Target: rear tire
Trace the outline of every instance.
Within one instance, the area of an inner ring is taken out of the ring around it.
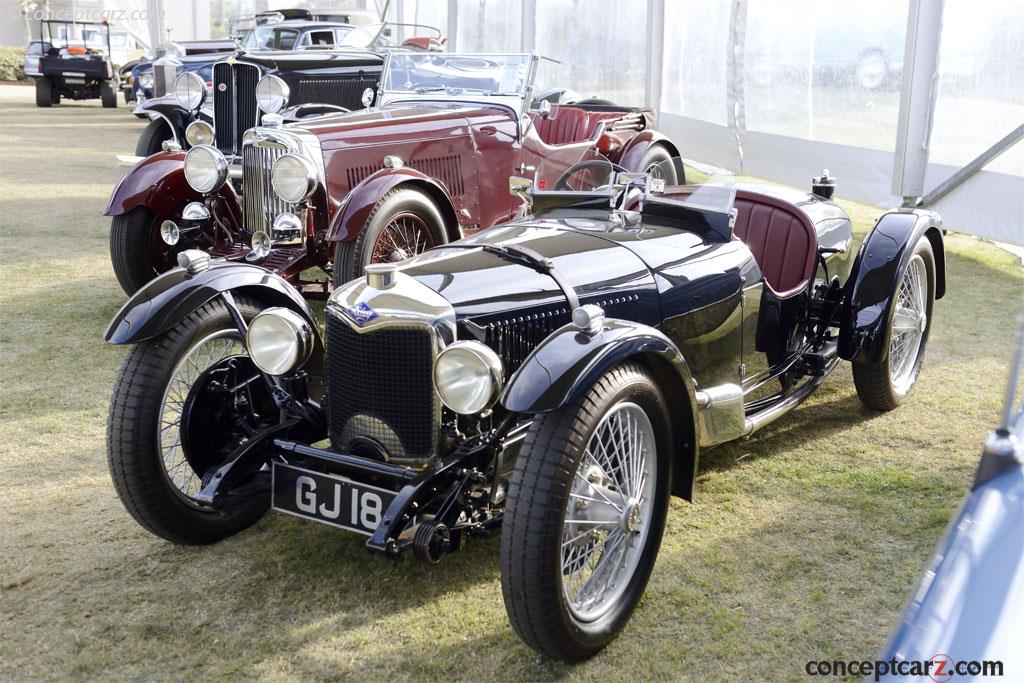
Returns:
[[[172,139],[173,135],[167,123],[161,117],[150,121],[141,134],[137,142],[135,151],[135,155],[141,157],[147,157],[163,151],[162,145],[164,141]]]
[[[504,602],[512,626],[523,641],[545,656],[564,661],[580,661],[596,654],[620,633],[643,595],[659,549],[667,515],[671,474],[670,451],[671,440],[667,405],[655,384],[639,365],[628,363],[612,368],[587,392],[560,411],[536,417],[515,463],[502,529],[501,577]]]
[[[892,411],[906,399],[916,382],[923,364],[926,346],[932,322],[932,313],[935,296],[935,267],[933,251],[928,238],[923,236],[914,247],[913,255],[899,275],[893,296],[894,302],[885,330],[883,359],[877,362],[853,362],[852,367],[853,377],[858,396],[867,407],[880,411]],[[923,311],[924,316],[923,325],[920,316]]]
[[[370,214],[362,231],[352,240],[337,242],[332,270],[333,286],[337,287],[362,275],[365,266],[371,263],[403,260],[400,256],[410,257],[427,249],[447,242],[444,220],[436,205],[427,195],[418,190],[400,187],[386,194],[379,200]],[[385,231],[410,230],[411,238],[400,253],[394,250],[388,255],[380,242],[387,241]]]
[[[131,349],[119,372],[111,402],[107,434],[109,468],[116,491],[128,511],[139,524],[152,533],[174,543],[192,545],[212,543],[239,532],[259,519],[268,508],[269,496],[216,511],[202,508],[192,502],[176,482],[181,470],[169,472],[161,440],[162,433],[175,426],[157,428],[167,422],[165,391],[171,381],[179,381],[181,374],[174,372],[180,361],[201,342],[225,330],[234,331],[239,343],[229,353],[226,340],[223,347],[226,357],[237,357],[236,349],[245,350],[225,304],[218,298],[205,305],[163,335],[138,344]],[[260,310],[255,302],[236,296],[237,304],[244,318],[250,321]],[[201,479],[203,472],[193,472],[192,454],[183,454],[180,465]],[[192,491],[199,483],[193,480],[188,486]],[[203,354],[196,354],[200,362],[204,361]],[[229,332],[222,339],[232,340]],[[220,466],[216,459],[211,466]]]
[[[127,295],[132,295],[160,273],[151,261],[149,245],[153,237],[152,232],[159,229],[159,218],[146,207],[137,207],[126,214],[114,216],[111,223],[110,242],[111,261],[117,280]]]
[[[117,108],[117,97],[116,92],[112,87],[109,82],[100,83],[100,92],[102,107],[107,108]]]
[[[52,81],[46,77],[35,78],[35,98],[37,107],[51,107],[54,102],[54,95]]]

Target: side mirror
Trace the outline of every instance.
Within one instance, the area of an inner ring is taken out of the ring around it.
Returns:
[[[528,199],[533,189],[533,181],[528,179],[515,176],[509,176],[509,191],[510,195],[519,197],[524,199]]]

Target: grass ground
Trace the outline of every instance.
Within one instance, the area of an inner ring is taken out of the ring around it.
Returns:
[[[121,507],[106,471],[104,433],[112,381],[126,350],[101,343],[102,330],[124,300],[110,267],[104,204],[120,173],[112,155],[131,151],[142,124],[122,109],[102,110],[97,103],[66,103],[49,110],[34,108],[31,89],[0,85],[0,591],[0,679],[284,679],[637,680],[798,679],[807,659],[865,659],[878,652],[971,478],[983,436],[996,419],[1010,352],[1011,320],[1024,303],[1024,270],[1012,256],[974,239],[950,235],[948,296],[937,305],[925,370],[910,402],[891,414],[874,414],[859,404],[845,364],[806,405],[748,440],[711,450],[703,456],[694,504],[673,500],[663,548],[646,596],[622,637],[595,659],[574,668],[544,662],[515,638],[506,620],[498,581],[498,540],[474,543],[436,568],[409,561],[397,566],[366,554],[360,538],[275,513],[236,537],[210,548],[177,548],[142,531]],[[880,211],[846,203],[862,234]]]

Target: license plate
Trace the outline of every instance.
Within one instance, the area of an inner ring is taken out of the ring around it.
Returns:
[[[274,462],[272,466],[272,505],[274,509],[293,515],[364,534],[371,535],[379,525],[385,511],[396,496],[396,492],[356,482],[342,477],[320,473],[280,463]]]

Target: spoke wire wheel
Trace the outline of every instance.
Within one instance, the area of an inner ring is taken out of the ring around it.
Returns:
[[[637,568],[650,526],[654,505],[654,479],[650,472],[650,449],[655,447],[654,429],[648,416],[641,407],[630,401],[621,401],[604,416],[588,443],[575,474],[575,481],[567,503],[562,529],[562,590],[568,609],[580,621],[591,622],[603,616],[617,604]]]
[[[369,255],[369,263],[378,263],[399,262],[434,247],[434,241],[430,229],[422,218],[414,213],[408,212],[403,212],[392,217],[382,229],[374,242]]]
[[[922,236],[914,246],[909,259],[893,284],[887,303],[891,302],[889,317],[885,322],[884,336],[879,340],[881,353],[869,360],[854,358],[852,365],[853,377],[858,396],[865,405],[875,410],[884,411],[893,410],[905,400],[915,385],[922,368],[932,321],[936,284],[936,269],[934,253],[927,236]]]
[[[248,357],[240,334],[234,330],[219,330],[194,343],[179,361],[173,370],[163,395],[159,412],[157,432],[157,447],[163,466],[163,472],[173,489],[188,503],[196,505],[195,496],[203,489],[203,473],[195,471],[189,461],[182,443],[182,423],[185,416],[185,407],[191,393],[200,388],[195,384],[211,368],[230,358]]]
[[[526,644],[549,658],[575,663],[598,653],[622,631],[642,597],[655,564],[667,516],[672,476],[671,446],[674,438],[667,401],[645,367],[628,361],[607,371],[587,390],[559,410],[534,416],[515,462],[502,523],[500,567],[503,598],[512,628]]]
[[[928,277],[925,264],[920,255],[914,254],[903,276],[898,292],[889,345],[889,364],[891,381],[897,393],[906,394],[912,386],[917,374],[917,362],[928,321],[928,301],[926,291],[928,284]]]

